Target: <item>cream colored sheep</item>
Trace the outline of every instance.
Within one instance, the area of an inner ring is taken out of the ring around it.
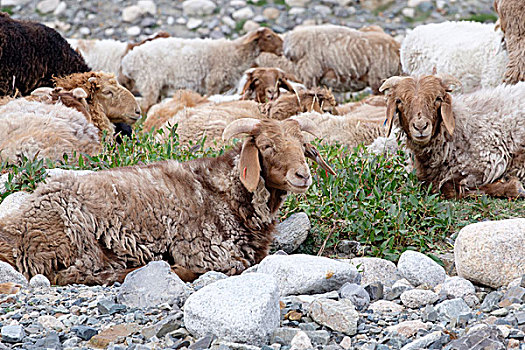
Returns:
[[[163,38],[146,43],[135,48],[122,59],[122,74],[118,81],[129,80],[134,81],[135,88],[142,96],[141,106],[145,112],[170,90],[185,89],[190,89],[202,94],[219,94],[234,88],[245,70],[252,66],[257,56],[262,52],[272,52],[278,54],[282,53],[282,39],[269,28],[261,28],[233,41],[225,39],[197,39]]]

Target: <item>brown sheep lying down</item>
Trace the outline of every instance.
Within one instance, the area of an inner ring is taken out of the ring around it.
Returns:
[[[247,135],[245,141],[230,151],[216,158],[204,158],[181,163],[171,160],[144,165],[106,170],[79,177],[68,174],[53,179],[39,187],[15,215],[0,219],[0,260],[11,264],[28,278],[42,273],[54,284],[64,285],[72,283],[103,284],[122,280],[130,270],[144,265],[153,260],[167,260],[184,280],[191,280],[211,269],[231,275],[236,274],[261,261],[267,254],[276,222],[278,210],[289,192],[304,194],[313,181],[305,157],[315,159],[325,169],[333,173],[314,147],[304,142],[302,132],[317,134],[316,126],[307,120],[299,118],[285,121],[245,119],[234,121],[225,129],[223,137],[227,139]]]
[[[439,190],[447,197],[458,197],[480,193],[501,197],[525,197],[525,193],[521,181],[525,181],[525,98],[525,81],[514,85],[501,85],[495,88],[485,89],[469,94],[452,96],[448,93],[461,83],[453,77],[428,75],[419,77],[390,77],[381,87],[381,91],[387,91],[387,129],[389,133],[396,115],[398,116],[401,129],[407,136],[406,146],[414,153],[416,173],[419,179],[432,186],[434,190]]]

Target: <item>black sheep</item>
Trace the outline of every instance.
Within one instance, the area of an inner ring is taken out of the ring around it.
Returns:
[[[82,56],[71,48],[65,39],[55,30],[37,22],[11,19],[8,14],[0,12],[0,96],[12,96],[17,92],[22,95],[27,95],[36,88],[44,86],[53,86],[52,76],[58,77],[75,73],[91,71]]]

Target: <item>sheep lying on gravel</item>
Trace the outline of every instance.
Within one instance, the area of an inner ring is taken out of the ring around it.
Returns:
[[[88,108],[89,115],[88,120],[96,126],[100,131],[101,136],[103,131],[108,131],[108,135],[113,135],[115,128],[114,123],[124,123],[132,125],[141,117],[141,111],[139,106],[132,93],[118,83],[114,75],[101,72],[89,72],[85,73],[78,73],[55,79],[55,85],[68,90],[72,90],[76,88],[82,88],[87,94],[86,100],[88,104]]]
[[[0,163],[7,160],[13,163],[22,160],[22,156],[32,159],[36,157],[57,160],[63,159],[63,154],[67,154],[71,160],[74,151],[93,155],[100,152],[101,146],[97,128],[87,121],[86,117],[78,110],[67,107],[61,103],[55,104],[48,104],[22,99],[18,99],[0,107]],[[68,100],[68,104],[75,99],[70,92],[61,92],[59,99]],[[77,101],[79,107],[83,104]]]
[[[151,37],[137,43],[130,43],[109,39],[102,40],[94,39],[66,39],[71,46],[71,47],[81,54],[91,69],[95,71],[101,71],[114,74],[118,76],[121,70],[121,61],[124,56],[135,47],[139,46],[147,42],[160,38],[171,37],[167,32],[160,32],[155,34]]]
[[[404,72],[415,76],[432,73],[435,68],[440,73],[453,75],[461,81],[464,92],[470,92],[481,88],[497,86],[502,83],[506,65],[508,61],[507,53],[501,47],[502,35],[501,31],[494,31],[494,25],[471,22],[445,22],[437,24],[430,24],[419,26],[409,33],[404,40],[401,47],[401,61]]]
[[[358,30],[340,26],[328,25],[299,27],[285,34],[283,48],[284,54],[289,63],[280,58],[273,59],[268,54],[256,61],[259,66],[276,67],[293,74],[308,87],[321,86],[331,87],[334,91],[359,91],[369,86],[376,92],[384,79],[400,73],[401,69],[399,54],[399,43],[376,26],[368,27]]]
[[[270,102],[265,105],[265,114],[272,119],[282,120],[301,113],[314,111],[317,112],[334,113],[337,104],[332,93],[327,89],[315,88],[311,90],[302,90],[295,93],[285,93],[275,100]]]
[[[525,81],[525,7],[523,1],[519,0],[495,0],[494,5],[495,9],[499,16],[500,24],[501,28],[504,33],[505,43],[509,55],[509,59],[504,76],[504,81],[510,84],[514,84],[520,81]]]
[[[225,92],[235,87],[243,72],[252,66],[257,56],[262,52],[282,53],[282,39],[269,28],[261,28],[233,41],[222,39],[215,40],[207,39],[197,39],[163,38],[146,43],[135,48],[122,59],[122,75],[119,80],[130,80],[134,82],[136,90],[142,95],[143,99],[141,105],[145,111],[152,105],[158,102],[159,97],[163,94],[163,90],[190,89],[203,94],[216,94]]]
[[[300,87],[304,88],[304,86],[298,82],[297,78],[289,74],[278,68],[251,68],[245,72],[239,83],[238,94],[242,96],[243,99],[253,99],[260,103],[265,103],[277,99],[280,95],[281,89],[286,90],[289,92],[294,92]]]
[[[42,86],[52,86],[52,78],[79,72],[91,71],[80,55],[72,49],[64,38],[56,31],[39,23],[12,19],[5,13],[0,13],[0,96],[13,95],[17,92],[25,96],[35,89]]]
[[[274,230],[278,211],[288,192],[304,193],[313,182],[305,156],[314,159],[329,172],[334,173],[323,160],[316,149],[304,142],[302,131],[317,134],[317,128],[307,120],[298,118],[284,121],[244,119],[233,122],[223,131],[225,140],[240,135],[248,135],[244,142],[220,157],[199,159],[183,163],[171,160],[145,165],[99,171],[79,177],[66,174],[41,185],[14,215],[0,220],[0,260],[11,264],[28,278],[40,273],[44,275],[54,284],[105,284],[123,280],[128,271],[154,260],[166,259],[183,279],[190,280],[207,271],[219,271],[230,275],[239,273],[262,260],[267,254]]]
[[[415,155],[415,166],[418,178],[428,184],[432,184],[434,190],[440,190],[447,197],[459,197],[479,192],[498,197],[525,197],[525,191],[520,181],[525,180],[525,99],[525,82],[512,86],[501,85],[495,88],[482,90],[469,94],[452,97],[449,92],[459,84],[458,80],[449,76],[442,77],[430,75],[418,77],[390,77],[381,87],[381,91],[386,91],[387,99],[387,130],[391,129],[394,117],[398,116],[401,129],[407,136],[406,145]]]

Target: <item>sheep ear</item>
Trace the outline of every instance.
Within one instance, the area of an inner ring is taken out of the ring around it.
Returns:
[[[441,104],[441,114],[445,128],[450,135],[454,135],[453,134],[455,127],[455,120],[452,109],[452,98],[450,94],[446,94],[444,99],[442,103]]]
[[[386,137],[389,137],[392,129],[393,120],[396,113],[397,106],[396,105],[395,99],[391,98],[388,98],[387,103],[386,115],[386,119],[384,123],[386,126]]]
[[[264,27],[263,27],[256,30],[252,31],[247,34],[246,34],[245,38],[242,42],[243,45],[249,44],[249,43],[258,41],[260,38],[263,31]]]
[[[329,164],[323,159],[318,150],[314,146],[309,143],[305,143],[305,155],[306,157],[311,159],[318,163],[320,167],[328,172],[333,175],[336,175],[335,171],[331,168]]]
[[[460,81],[456,78],[451,75],[447,74],[437,74],[439,75],[435,75],[441,80],[443,86],[447,92],[451,92],[457,89],[461,89],[462,85]]]
[[[254,192],[258,185],[260,177],[260,173],[261,169],[259,161],[259,153],[257,148],[253,139],[250,138],[245,141],[242,147],[239,164],[240,178],[242,183],[249,192]]]
[[[75,98],[87,98],[88,96],[88,95],[85,90],[79,87],[72,90],[71,91],[71,92]]]
[[[388,94],[390,89],[394,87],[402,80],[406,78],[407,77],[398,76],[395,76],[388,78],[381,86],[379,89],[379,92],[386,92],[387,96]]]
[[[279,78],[279,82],[282,84],[280,84],[282,87],[290,92],[294,92],[295,90],[293,86],[289,81],[286,76],[282,78]]]

